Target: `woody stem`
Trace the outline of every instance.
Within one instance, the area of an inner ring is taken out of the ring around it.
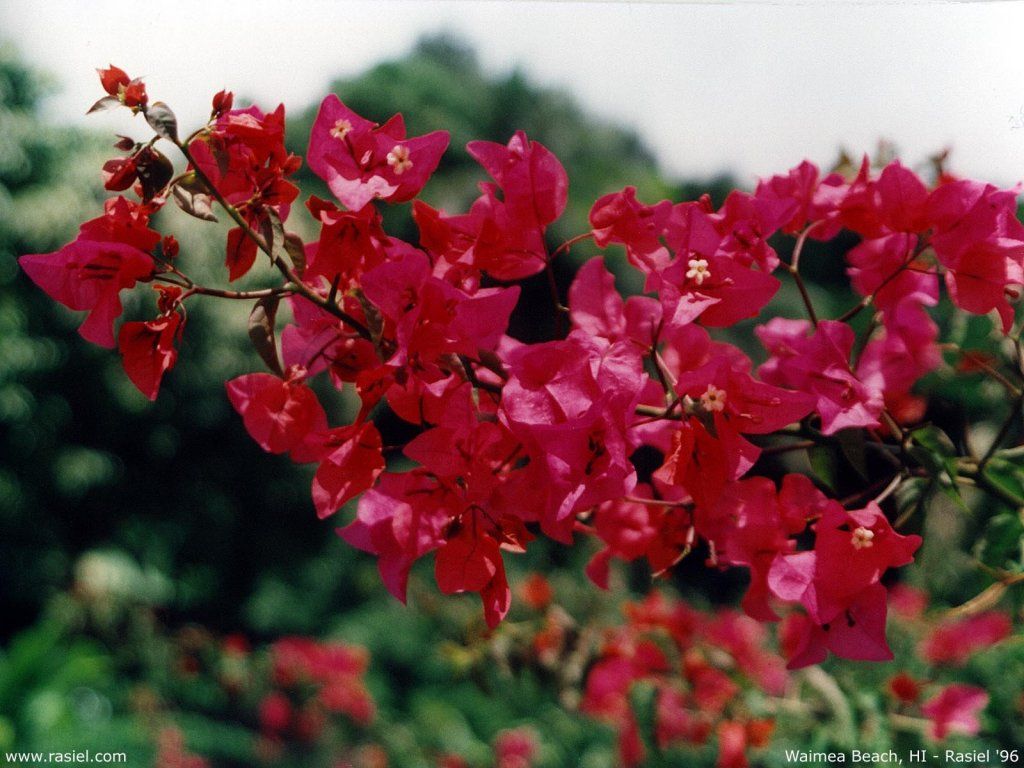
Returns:
[[[289,282],[289,291],[300,295],[344,322],[351,327],[362,337],[372,341],[372,335],[365,326],[333,302],[322,296],[307,285],[302,280],[284,260],[275,256],[270,247],[259,233],[255,232],[238,210],[226,200],[209,178],[194,160],[186,144],[176,140],[176,145],[191,165],[196,175],[214,198],[229,215],[249,239],[270,258],[272,263]]]

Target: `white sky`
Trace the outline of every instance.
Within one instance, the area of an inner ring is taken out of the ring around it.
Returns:
[[[424,33],[453,29],[475,45],[488,71],[503,72],[519,65],[535,82],[569,89],[591,112],[636,127],[670,173],[698,178],[729,169],[744,181],[787,169],[805,157],[827,166],[843,144],[856,153],[873,150],[880,136],[895,142],[906,160],[917,162],[945,146],[952,146],[954,171],[1007,185],[1024,177],[1024,2],[953,3],[651,4],[632,2],[330,2],[326,0],[168,0],[160,3],[123,0],[0,0],[0,39],[13,39],[28,60],[55,75],[62,90],[47,106],[50,117],[125,132],[126,115],[110,113],[85,119],[84,111],[101,94],[94,70],[111,62],[146,79],[149,93],[174,107],[183,128],[200,123],[208,113],[210,96],[223,87],[254,97],[261,106],[298,109],[321,99],[334,76],[355,74],[381,59],[402,55]]]

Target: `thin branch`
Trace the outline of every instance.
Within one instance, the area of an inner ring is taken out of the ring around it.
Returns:
[[[562,243],[552,254],[550,258],[553,259],[562,253],[567,251],[574,245],[580,242],[593,238],[593,232],[587,232],[571,238]]]
[[[245,291],[241,291],[213,288],[197,285],[192,285],[183,296],[182,299],[194,294],[228,299],[241,300],[260,299],[278,295],[285,295],[293,292],[286,287],[282,287]]]
[[[284,277],[294,285],[294,291],[341,320],[355,330],[359,335],[368,340],[373,341],[372,334],[365,326],[336,304],[322,296],[307,285],[303,281],[285,261],[275,256],[270,247],[259,233],[255,232],[238,210],[227,201],[205,173],[194,160],[186,144],[178,141],[176,145],[188,162],[192,165],[197,177],[248,238],[271,259],[272,264],[277,267]]]
[[[873,302],[878,293],[907,268],[911,265],[916,258],[922,254],[929,244],[928,239],[924,237],[917,247],[911,252],[900,266],[892,273],[883,279],[880,283],[871,293],[864,297],[856,304],[836,319],[840,322],[847,322],[858,314]]]
[[[986,466],[992,458],[1008,434],[1014,423],[1018,419],[1022,406],[1024,406],[1024,394],[1019,393],[1012,405],[1010,412],[1007,417],[1003,422],[996,436],[978,464],[977,469],[977,473],[983,473]]]
[[[797,269],[793,265],[788,265],[787,269],[793,277],[801,296],[803,302],[813,326],[816,328],[818,324],[818,318],[813,306],[811,299],[805,284]]]
[[[793,270],[798,270],[800,257],[806,241],[812,230],[824,223],[824,220],[818,220],[808,225],[799,235],[795,245],[791,261],[791,266]]]
[[[466,355],[459,355],[458,358],[460,362],[467,381],[475,388],[484,390],[491,393],[500,395],[502,391],[502,386],[498,384],[481,380],[477,376],[476,372],[473,368],[472,362]]]
[[[1024,498],[1001,486],[992,481],[985,472],[980,472],[966,468],[958,470],[957,480],[966,478],[972,481],[981,489],[994,496],[1015,509],[1024,508]]]
[[[896,490],[903,479],[902,474],[896,474],[884,489],[873,500],[876,504],[880,504]]]
[[[1005,375],[989,364],[979,355],[969,350],[964,350],[953,344],[946,345],[944,343],[940,348],[947,349],[952,349],[960,354],[963,359],[980,368],[983,372],[1002,385],[1015,397],[1019,397],[1022,393],[1022,389],[1009,380]]]
[[[806,286],[799,272],[799,260],[808,236],[811,231],[823,222],[819,220],[812,223],[803,230],[797,240],[790,264],[786,265],[787,270],[793,277],[813,326],[817,327],[818,319]]]
[[[689,505],[689,502],[672,501],[659,499],[645,498],[629,495],[621,497],[626,501],[634,503],[656,506],[669,507],[685,507]]]

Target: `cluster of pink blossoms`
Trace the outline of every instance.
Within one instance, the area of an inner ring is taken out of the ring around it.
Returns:
[[[279,740],[289,735],[309,741],[316,740],[326,721],[325,712],[345,715],[358,725],[366,726],[375,718],[375,704],[364,684],[363,677],[369,662],[369,655],[365,648],[337,643],[324,644],[302,637],[289,637],[277,641],[271,648],[273,690],[262,699],[259,714],[263,735],[272,740]],[[306,696],[311,688],[314,693],[312,697]]]
[[[590,212],[591,231],[549,253],[544,234],[567,205],[568,174],[552,152],[519,131],[506,144],[472,141],[467,149],[489,178],[467,213],[448,214],[417,199],[448,145],[446,131],[408,138],[401,115],[378,125],[354,113],[333,95],[324,100],[314,124],[306,160],[337,200],[306,203],[321,232],[307,244],[284,228],[299,190],[287,179],[302,162],[284,149],[284,110],[233,109],[230,93],[216,95],[209,124],[182,140],[170,110],[113,68],[100,73],[111,100],[137,111],[188,160],[187,172],[154,189],[153,174],[166,163],[152,143],[118,142],[128,155],[107,168],[108,189],[135,189],[139,202],[118,195],[57,253],[22,256],[21,267],[51,298],[88,314],[80,333],[95,343],[113,347],[121,292],[145,281],[159,291],[157,318],[122,324],[116,338],[129,378],[151,399],[176,359],[188,302],[200,295],[255,300],[250,334],[270,372],[246,374],[227,383],[228,396],[255,441],[266,450],[317,465],[311,496],[322,519],[359,496],[355,518],[338,532],[349,543],[376,556],[386,588],[403,601],[411,567],[430,553],[442,593],[478,592],[489,627],[499,624],[512,602],[503,559],[541,534],[564,543],[593,535],[604,545],[587,570],[594,582],[606,584],[610,560],[645,560],[660,574],[696,548],[706,548],[710,566],[748,568],[752,580],[742,609],[763,622],[791,614],[786,644],[791,668],[816,663],[830,652],[852,659],[887,659],[885,572],[911,562],[921,539],[896,532],[877,503],[850,510],[799,474],[774,480],[753,472],[762,450],[754,439],[802,423],[826,439],[843,429],[867,429],[877,439],[899,436],[923,414],[912,385],[940,362],[936,325],[926,311],[939,301],[940,277],[953,304],[969,313],[997,312],[1006,332],[1024,275],[1024,227],[1015,217],[1015,192],[944,176],[932,188],[896,161],[874,175],[866,160],[855,178],[822,174],[809,162],[760,183],[753,194],[735,191],[717,211],[709,201],[641,203],[631,187],[598,199]],[[552,259],[581,239],[621,247],[644,278],[644,294],[622,299],[600,257],[580,268],[568,293],[568,336],[526,345],[505,332],[521,291],[512,283],[549,269]],[[170,199],[197,218],[212,219],[217,205],[234,220],[224,251],[230,281],[248,273],[262,250],[285,280],[279,288],[240,292],[196,284],[177,265],[177,241],[151,229],[149,218]],[[864,301],[841,318],[819,320],[800,280],[798,258],[806,239],[830,240],[844,229],[860,237],[846,257],[849,277]],[[707,331],[758,316],[780,287],[779,267],[799,283],[810,319],[773,318],[755,329],[769,357],[757,370],[742,349],[714,339]],[[390,472],[374,417],[385,405],[420,432],[401,448],[416,468]],[[317,376],[356,391],[362,405],[353,423],[333,426],[309,382]],[[421,235],[417,246],[386,234],[378,205],[409,202]],[[872,304],[877,327],[854,357],[855,332],[844,320]],[[632,458],[644,446],[661,453],[664,464],[642,482]],[[776,234],[799,235],[791,263],[783,263],[770,242]],[[291,317],[278,334],[277,309],[285,298]]]
[[[581,707],[583,712],[617,726],[620,758],[625,766],[640,765],[645,758],[644,735],[661,750],[683,745],[702,745],[714,738],[718,745],[718,768],[746,768],[748,749],[766,746],[774,729],[774,719],[752,715],[738,696],[743,688],[752,688],[777,697],[784,693],[788,677],[781,658],[766,647],[767,632],[756,620],[731,610],[709,616],[653,591],[643,602],[625,605],[626,625],[608,634],[598,661],[589,669]],[[642,733],[630,697],[636,682],[643,682],[652,687],[654,696],[649,735]]]

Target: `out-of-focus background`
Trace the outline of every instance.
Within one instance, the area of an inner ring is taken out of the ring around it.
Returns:
[[[646,592],[649,575],[633,570],[622,576],[613,601],[603,597],[580,575],[592,549],[541,548],[530,559],[548,571],[558,615],[523,583],[521,564],[512,564],[518,605],[498,637],[485,638],[474,598],[439,598],[428,569],[414,576],[408,609],[385,595],[372,559],[347,548],[311,510],[308,469],[262,452],[248,437],[223,393],[224,379],[259,368],[244,342],[245,308],[210,302],[192,309],[181,356],[155,404],[144,399],[123,376],[117,355],[84,343],[75,332],[79,320],[45,297],[18,272],[16,255],[56,250],[102,208],[101,168],[115,133],[146,136],[145,125],[120,112],[83,117],[100,92],[94,69],[113,63],[146,80],[151,97],[169,102],[183,127],[204,122],[212,94],[224,87],[265,108],[287,105],[289,148],[302,154],[318,101],[329,91],[375,121],[403,111],[413,134],[446,127],[453,144],[424,198],[451,211],[465,209],[483,175],[463,150],[469,139],[504,141],[519,127],[552,149],[570,172],[570,206],[551,234],[554,243],[586,230],[589,205],[600,195],[633,183],[642,200],[714,198],[809,158],[827,169],[848,154],[899,155],[927,174],[931,158],[949,148],[950,169],[1007,186],[1024,177],[1024,4],[726,6],[618,3],[232,3],[6,2],[0,9],[0,750],[126,750],[130,765],[186,765],[183,751],[204,755],[214,765],[342,766],[435,765],[456,754],[473,766],[493,764],[507,729],[528,728],[536,765],[602,766],[614,762],[615,732],[576,713],[579,686],[557,671],[585,664],[591,623],[619,621],[617,600]],[[288,636],[339,640],[372,655],[362,690],[360,652],[354,650],[337,715],[274,693],[286,687],[268,646]],[[972,747],[1021,743],[1020,650],[975,661],[962,676],[989,689],[998,709]],[[177,235],[191,272],[221,283],[223,229],[166,211],[157,226]],[[941,603],[958,604],[981,588],[937,538],[921,559],[931,564],[929,591]],[[834,664],[831,671],[859,691],[848,703],[859,715],[879,710],[893,665]],[[820,247],[805,259],[816,301],[837,310],[851,302],[835,252]],[[968,391],[940,378],[930,383],[947,414],[998,415],[1001,392],[979,381]],[[782,765],[784,746],[829,746],[835,738],[812,711],[790,717],[764,762]],[[686,566],[673,585],[698,603],[734,601],[744,584]],[[522,648],[556,624],[561,629],[558,663],[540,665]],[[551,318],[520,316],[513,331],[522,338],[538,338]],[[392,234],[415,240],[406,210],[389,217]],[[304,195],[328,193],[305,168],[299,176]],[[920,742],[885,730],[879,746]],[[687,756],[696,765],[715,761],[712,747]],[[786,293],[773,310],[797,315]],[[566,287],[574,264],[564,261],[557,276]],[[911,631],[893,640],[897,649],[914,645]],[[368,722],[366,696],[376,701],[377,718]],[[972,534],[953,525],[949,538]],[[144,312],[130,300],[127,317]]]

